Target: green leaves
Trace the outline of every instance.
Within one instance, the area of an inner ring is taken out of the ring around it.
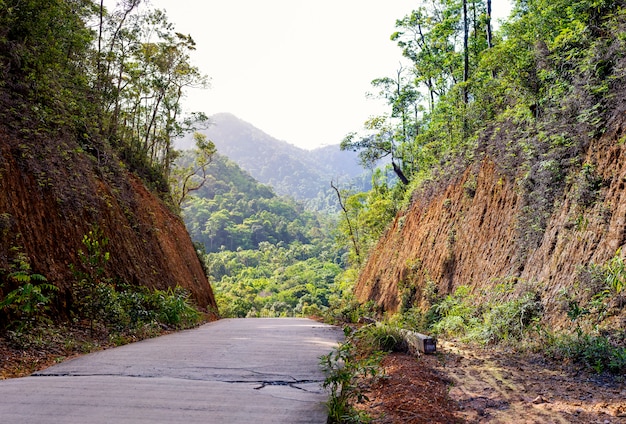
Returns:
[[[26,326],[34,324],[38,321],[47,321],[46,313],[50,308],[50,304],[53,298],[54,293],[58,291],[57,287],[51,284],[47,283],[47,279],[42,274],[32,273],[30,265],[26,256],[19,253],[11,267],[13,271],[7,275],[8,280],[19,286],[7,294],[0,302],[0,310],[6,310],[10,318],[16,320],[12,325],[18,324],[18,328],[22,329]]]
[[[369,353],[363,356],[353,339],[349,337],[344,343],[340,344],[338,348],[320,358],[320,364],[327,376],[321,386],[330,391],[330,398],[327,403],[328,415],[328,423],[340,424],[346,422],[363,422],[366,418],[354,408],[354,403],[360,403],[369,400],[361,390],[358,383],[362,379],[374,379],[382,374],[380,366],[382,359],[382,352]]]
[[[605,264],[605,282],[608,288],[616,295],[620,295],[626,286],[626,263],[621,254],[621,248],[616,251],[614,256]]]

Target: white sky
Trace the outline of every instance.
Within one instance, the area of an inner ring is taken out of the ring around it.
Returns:
[[[395,20],[403,17],[419,4],[419,0],[150,0],[153,7],[166,10],[177,31],[191,35],[198,45],[192,60],[212,81],[212,89],[189,92],[183,106],[187,112],[202,111],[208,114],[230,112],[277,138],[307,149],[339,143],[348,132],[360,130],[367,117],[387,111],[382,102],[366,98],[365,93],[371,90],[370,81],[379,77],[392,76],[402,59],[401,50],[389,37],[395,30]],[[496,19],[508,14],[510,0],[493,0],[493,14]]]

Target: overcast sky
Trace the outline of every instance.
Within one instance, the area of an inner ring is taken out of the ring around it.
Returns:
[[[390,39],[396,20],[408,14],[420,0],[152,0],[152,7],[166,10],[177,31],[191,35],[198,45],[192,60],[212,81],[212,89],[190,92],[184,103],[186,112],[203,111],[208,114],[230,112],[277,138],[307,149],[338,143],[348,132],[360,130],[367,117],[386,111],[381,103],[366,98],[372,80],[379,77],[392,76],[402,60],[400,48]],[[508,14],[509,0],[494,0],[494,18]]]

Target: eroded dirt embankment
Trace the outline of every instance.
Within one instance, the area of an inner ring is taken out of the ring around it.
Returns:
[[[106,269],[109,276],[130,284],[162,289],[179,285],[189,290],[198,306],[212,308],[216,306],[212,291],[182,220],[168,209],[165,204],[148,190],[139,178],[128,172],[110,152],[92,152],[88,155],[69,137],[48,138],[43,137],[18,139],[4,132],[0,132],[0,268],[7,269],[17,248],[29,258],[33,272],[43,274],[48,280],[62,289],[61,304],[73,281],[70,264],[80,264],[78,252],[85,249],[82,238],[97,227],[109,241],[110,260]]]
[[[420,303],[427,282],[435,283],[441,296],[450,293],[460,285],[487,290],[508,279],[531,284],[541,292],[545,318],[554,322],[565,321],[559,302],[559,293],[574,286],[581,268],[591,263],[602,264],[615,255],[616,251],[626,244],[626,146],[622,143],[626,128],[622,116],[610,125],[611,130],[591,144],[583,161],[600,181],[597,193],[593,193],[594,199],[581,206],[579,180],[573,179],[566,184],[565,192],[558,199],[537,246],[528,247],[527,241],[519,232],[524,205],[516,182],[505,176],[489,158],[484,159],[477,172],[470,170],[440,193],[426,200],[417,196],[409,210],[398,217],[371,253],[357,284],[356,294],[360,301],[375,300],[384,310],[395,312],[408,295],[413,304]],[[532,217],[531,209],[524,212]]]

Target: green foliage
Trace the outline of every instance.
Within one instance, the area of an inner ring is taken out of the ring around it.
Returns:
[[[190,193],[201,189],[207,180],[207,168],[212,161],[216,151],[214,143],[207,139],[203,133],[196,132],[193,137],[196,144],[195,149],[185,152],[187,155],[191,155],[193,158],[189,164],[185,166],[179,165],[180,159],[176,162],[177,166],[173,170],[170,179],[170,185],[173,199],[175,204],[180,208],[185,201],[189,200]]]
[[[10,325],[18,327],[18,331],[26,327],[32,326],[38,322],[48,322],[49,318],[46,315],[52,301],[54,293],[58,291],[57,287],[51,284],[47,283],[47,279],[43,275],[32,272],[30,264],[27,257],[20,253],[13,262],[7,278],[11,285],[17,285],[17,287],[9,292],[0,302],[0,310],[5,310],[9,318],[16,320]]]
[[[497,291],[483,294],[479,297],[472,295],[468,286],[461,286],[451,295],[446,296],[442,301],[435,306],[438,319],[432,326],[432,330],[439,335],[451,337],[460,337],[469,341],[475,341],[485,344],[495,344],[505,341],[512,341],[521,340],[526,330],[542,316],[543,308],[537,293],[529,291],[516,295],[505,285],[500,293]]]
[[[145,326],[162,325],[174,328],[187,328],[195,325],[201,321],[201,314],[191,303],[189,293],[180,287],[163,290],[150,290],[144,287],[137,287],[124,284],[114,284],[111,278],[106,277],[106,266],[110,258],[109,252],[105,250],[109,241],[98,227],[84,236],[83,241],[86,251],[78,251],[81,262],[79,266],[71,265],[76,280],[72,292],[74,317],[79,320],[88,319],[92,335],[96,330],[98,325],[115,334],[121,334],[139,329]]]
[[[626,305],[623,292],[626,279],[626,266],[619,248],[611,259],[600,265],[592,263],[583,268],[579,271],[576,285],[572,289],[561,291],[561,299],[563,303],[563,309],[571,320],[583,326],[590,322],[597,324],[609,317],[617,314]]]
[[[511,180],[517,179],[522,205],[516,236],[519,249],[515,260],[522,262],[541,241],[549,218],[570,183],[580,212],[597,201],[603,182],[592,165],[582,163],[582,153],[591,140],[603,133],[611,108],[623,88],[624,39],[621,35],[626,27],[626,14],[620,2],[600,1],[531,0],[516,2],[513,15],[489,41],[485,37],[487,23],[485,1],[470,2],[468,51],[463,48],[464,26],[461,2],[438,0],[419,7],[396,23],[397,31],[392,36],[413,66],[400,70],[396,76],[376,79],[373,83],[379,95],[389,101],[389,114],[369,120],[363,134],[351,134],[344,140],[343,147],[358,150],[363,160],[370,164],[383,155],[402,158],[402,169],[410,181],[407,202],[418,188],[424,197],[436,192],[466,169],[468,165],[488,155]],[[361,195],[360,209],[367,210],[376,199]],[[396,197],[388,210],[399,210],[406,204]],[[475,187],[466,186],[470,198]],[[409,93],[425,93],[424,99]],[[469,75],[463,75],[469,63]]]
[[[196,47],[191,36],[178,33],[162,11],[139,8],[140,0],[120,2],[112,13],[100,7],[99,2],[54,0],[8,0],[0,3],[0,90],[0,117],[7,128],[14,129],[24,140],[41,140],[53,133],[78,144],[80,152],[90,155],[101,170],[111,167],[112,146],[125,163],[153,188],[164,194],[168,193],[167,183],[176,153],[173,147],[173,139],[194,129],[207,119],[202,113],[185,114],[181,104],[186,88],[207,86],[207,79],[191,63],[190,54]],[[35,154],[29,147],[25,153],[29,157]]]
[[[195,50],[195,43],[192,37],[176,31],[163,11],[138,8],[139,1],[123,2],[118,10],[110,14],[100,10],[103,25],[99,28],[101,37],[94,53],[95,59],[96,93],[101,102],[99,116],[102,131],[114,144],[128,163],[146,176],[154,172],[166,185],[169,180],[171,170],[177,154],[173,146],[174,138],[193,131],[207,119],[205,115],[200,113],[184,115],[181,103],[185,90],[191,87],[199,88],[208,86],[207,77],[191,64],[190,54]]]
[[[85,24],[95,13],[93,2],[53,0],[48,1],[34,0],[22,1],[8,0],[0,4],[0,72],[3,76],[0,88],[11,91],[15,102],[9,105],[3,105],[2,117],[7,123],[20,122],[25,126],[24,130],[33,130],[33,121],[42,128],[68,127],[74,129],[86,124],[87,118],[85,112],[91,109],[85,93],[89,91],[87,78],[90,48],[96,34]]]
[[[477,311],[472,302],[474,297],[470,294],[470,288],[466,286],[459,286],[453,294],[446,296],[436,307],[437,314],[440,318],[438,322],[432,327],[436,333],[447,336],[455,336],[464,334],[469,329],[478,325]]]
[[[375,245],[390,223],[396,216],[407,188],[403,184],[392,186],[389,182],[390,178],[381,170],[377,168],[372,175],[372,189],[366,193],[361,192],[355,193],[346,189],[337,189],[338,195],[342,198],[343,212],[337,225],[336,240],[338,244],[348,250],[348,264],[359,267],[371,248]]]
[[[614,295],[620,295],[626,286],[626,265],[621,253],[621,247],[610,260],[604,265],[604,280],[607,287]]]
[[[376,378],[380,376],[380,362],[382,358],[381,352],[363,356],[350,337],[332,352],[320,358],[320,364],[327,375],[322,386],[330,392],[330,398],[327,404],[329,423],[368,422],[368,418],[354,408],[353,403],[367,400],[366,396],[361,392],[358,383],[361,379]],[[351,331],[347,326],[347,332]]]
[[[180,287],[177,287],[173,289],[169,288],[165,291],[161,290],[155,290],[148,295],[147,303],[152,307],[148,310],[153,313],[157,322],[163,324],[176,328],[189,328],[199,323],[201,319],[200,313],[192,304],[188,292]]]
[[[622,330],[621,338],[622,340],[622,347],[605,335],[592,335],[582,331],[579,326],[575,335],[562,335],[558,337],[553,336],[552,342],[548,345],[546,350],[549,355],[556,359],[561,360],[567,359],[576,362],[597,373],[601,373],[605,371],[615,374],[626,374],[626,348],[623,344],[624,335]]]
[[[603,184],[603,180],[597,173],[596,167],[592,164],[588,163],[584,163],[580,172],[574,179],[574,200],[581,209],[583,210],[591,206],[598,200],[599,192]]]
[[[279,247],[266,242],[261,244],[258,250],[242,250],[235,252],[226,251],[207,255],[207,261],[215,282],[213,286],[216,293],[221,315],[229,317],[264,316],[286,316],[303,315],[312,308],[322,312],[329,306],[329,297],[336,277],[340,271],[339,266],[327,260],[319,259],[314,246],[295,244],[288,247]]]
[[[102,319],[106,322],[116,321],[119,314],[117,295],[110,279],[105,276],[105,268],[110,258],[110,253],[105,250],[108,244],[108,238],[104,237],[101,229],[95,228],[83,237],[82,242],[87,251],[79,250],[78,255],[81,262],[79,266],[72,264],[70,266],[75,279],[72,290],[73,305],[78,315],[89,320],[92,333],[96,319]]]
[[[478,337],[484,343],[497,343],[501,341],[512,340],[519,340],[523,337],[525,330],[529,328],[532,324],[538,321],[542,314],[543,308],[537,294],[529,292],[524,294],[519,298],[502,303],[493,305],[490,309],[483,314],[483,324]]]
[[[262,242],[290,244],[296,242],[308,244],[322,233],[320,218],[311,212],[306,212],[302,206],[290,200],[277,197],[269,187],[261,184],[245,173],[235,164],[223,156],[216,155],[206,169],[205,184],[195,191],[195,197],[184,204],[183,213],[187,227],[193,240],[204,245],[206,252],[214,253],[224,249],[231,251],[256,249]]]
[[[374,317],[374,302],[370,301],[363,304],[358,301],[350,294],[344,294],[344,297],[336,297],[334,298],[325,314],[326,320],[331,323],[336,324],[358,324],[362,318],[370,318]]]
[[[123,286],[117,289],[114,285],[100,282],[90,289],[89,296],[75,300],[75,318],[89,318],[92,334],[99,328],[103,328],[110,334],[122,334],[136,331],[146,326],[152,326],[161,325],[168,328],[184,329],[192,327],[201,322],[202,317],[199,311],[191,302],[188,292],[180,287],[164,290],[150,290],[144,287]]]
[[[622,291],[624,267],[620,249],[614,256],[602,265],[590,264],[579,271],[576,284],[572,288],[562,290],[559,294],[563,311],[572,323],[573,330],[556,333],[550,330],[543,330],[543,351],[548,355],[558,360],[569,360],[597,373],[608,371],[615,374],[626,374],[626,335],[621,328],[615,329],[610,318],[619,314],[624,306]]]
[[[223,317],[321,315],[327,307],[332,286],[341,269],[342,259],[329,236],[333,222],[319,214],[305,211],[303,207],[291,200],[277,197],[269,187],[260,184],[225,157],[216,155],[206,171],[207,183],[195,192],[195,197],[184,204],[183,211],[187,227],[194,242],[202,245],[204,261],[215,292],[220,313]]]
[[[356,331],[352,337],[355,342],[363,353],[382,352],[408,352],[408,347],[400,331],[399,327],[387,324],[370,324],[361,327]]]

